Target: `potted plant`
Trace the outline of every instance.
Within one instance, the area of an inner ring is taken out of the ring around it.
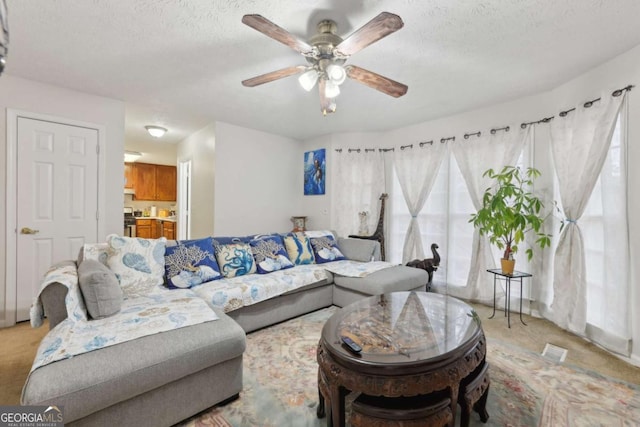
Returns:
[[[542,212],[544,206],[541,200],[531,192],[533,181],[540,176],[540,171],[534,168],[528,168],[524,172],[519,166],[505,166],[500,172],[496,172],[492,169],[485,171],[483,176],[492,179],[492,184],[485,192],[482,200],[483,204],[480,210],[472,216],[470,220],[479,231],[481,235],[488,235],[491,243],[496,245],[500,249],[505,251],[501,261],[503,274],[513,274],[515,263],[513,256],[518,250],[518,244],[524,240],[527,233],[532,232],[536,234],[535,244],[543,248],[551,245],[551,236],[540,231],[545,219]],[[533,251],[530,247],[526,251],[529,261],[533,256]]]

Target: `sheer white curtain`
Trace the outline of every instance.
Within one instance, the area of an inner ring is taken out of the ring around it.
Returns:
[[[630,265],[627,205],[627,161],[626,115],[628,111],[625,100],[612,138],[610,148],[599,179],[595,186],[589,202],[579,222],[585,242],[585,249],[587,288],[587,321],[586,336],[606,348],[626,356],[630,356],[631,344],[631,321],[628,301],[630,296],[629,277],[629,269]]]
[[[484,134],[478,138],[473,136],[467,140],[453,141],[452,150],[456,161],[463,176],[473,204],[476,210],[480,209],[482,205],[482,196],[491,183],[489,179],[482,175],[487,169],[492,168],[497,171],[508,165],[514,165],[521,153],[527,139],[531,134],[530,126],[523,130],[518,126],[515,131],[512,126],[509,132],[500,131],[495,134]],[[491,247],[487,236],[481,236],[476,228],[474,232],[471,250],[471,263],[466,287],[449,287],[449,293],[460,298],[482,301],[490,301],[493,297],[493,279],[484,270],[495,267],[495,260],[491,252]]]
[[[393,154],[394,168],[408,209],[411,217],[404,241],[402,259],[403,264],[415,258],[423,259],[425,256],[420,227],[417,217],[423,208],[432,188],[443,160],[447,152],[447,145],[440,143],[431,143],[413,147],[407,147],[403,149],[395,149]]]
[[[579,106],[565,118],[557,117],[551,124],[551,149],[557,177],[561,202],[566,222],[555,252],[552,313],[553,319],[559,326],[579,334],[585,334],[587,318],[587,297],[585,252],[584,241],[578,220],[582,217],[608,153],[617,116],[627,92],[620,96],[616,97],[602,93],[601,100],[589,108]]]
[[[385,191],[385,182],[384,161],[382,153],[377,149],[344,149],[333,152],[333,161],[332,190],[333,194],[332,203],[331,227],[340,237],[358,233],[360,221],[359,212],[367,212],[369,232],[374,233],[377,224],[379,209],[379,198]]]

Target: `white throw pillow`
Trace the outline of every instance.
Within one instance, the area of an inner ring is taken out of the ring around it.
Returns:
[[[107,265],[117,276],[124,293],[125,298],[129,298],[147,295],[157,286],[163,284],[164,266],[164,258],[166,242],[166,238],[152,239],[132,238],[114,235],[106,236],[110,249]]]

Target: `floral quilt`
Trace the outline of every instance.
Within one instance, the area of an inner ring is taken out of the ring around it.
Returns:
[[[374,272],[393,266],[391,263],[378,261],[365,263],[345,260],[326,263],[320,265],[316,264],[299,265],[294,268],[276,271],[268,274],[252,274],[213,281],[191,288],[196,294],[204,299],[210,306],[222,309],[227,313],[242,307],[252,305],[328,278],[327,271],[350,277],[364,277]]]
[[[145,336],[219,319],[211,307],[219,308],[227,312],[263,301],[328,278],[328,271],[348,277],[363,277],[376,271],[393,266],[393,264],[379,261],[365,263],[345,260],[326,263],[321,265],[315,264],[302,265],[266,274],[252,274],[208,282],[189,289],[169,290],[160,286],[153,287],[147,295],[124,299],[120,314],[101,319],[88,320],[78,281],[76,262],[68,261],[55,265],[46,273],[41,283],[41,291],[53,283],[60,283],[69,289],[65,300],[68,317],[49,332],[40,344],[31,370],[59,360]],[[31,309],[31,325],[37,327],[43,323],[43,310],[39,294]]]
[[[220,308],[227,312],[263,301],[296,289],[328,278],[326,271],[322,267],[315,264],[301,265],[294,268],[276,271],[268,274],[253,274],[224,279],[206,283],[202,285],[191,288],[194,292],[205,300],[210,306]]]
[[[30,322],[32,327],[37,328],[43,324],[44,316],[44,311],[40,297],[40,293],[48,286],[57,282],[69,288],[65,300],[68,318],[72,321],[87,321],[87,313],[78,282],[77,267],[75,261],[64,261],[53,266],[46,272],[41,282],[40,292],[33,303],[30,309]]]
[[[128,341],[145,336],[218,319],[217,315],[204,301],[189,290],[159,290],[143,297],[124,299],[120,314],[96,320],[75,320],[68,318],[61,322],[46,335],[39,346],[31,371],[50,363],[102,348]]]

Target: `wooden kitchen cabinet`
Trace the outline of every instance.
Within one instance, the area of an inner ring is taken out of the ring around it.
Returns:
[[[132,163],[125,163],[124,166],[124,188],[127,189],[131,189],[135,188],[134,179],[134,164]]]
[[[141,163],[137,163],[133,166],[135,187],[134,186],[136,200],[147,200],[151,201],[156,200],[156,165]]]
[[[156,165],[156,201],[175,201],[177,198],[177,168],[174,166]]]
[[[166,221],[162,221],[162,234],[166,239],[171,240],[175,240],[175,224],[174,222]]]
[[[154,219],[152,220],[151,221],[151,238],[156,239],[160,237],[161,233],[161,224],[160,222]]]
[[[132,165],[133,175],[133,180],[136,200],[147,201],[175,201],[177,198],[177,168],[173,166],[160,165],[141,163],[136,163]]]
[[[136,237],[151,239],[157,239],[163,235],[163,227],[162,222],[156,219],[144,218],[137,218],[136,221]]]
[[[151,239],[149,238],[155,238],[152,230],[152,223],[156,229],[156,220],[146,219],[136,219],[136,237]]]

